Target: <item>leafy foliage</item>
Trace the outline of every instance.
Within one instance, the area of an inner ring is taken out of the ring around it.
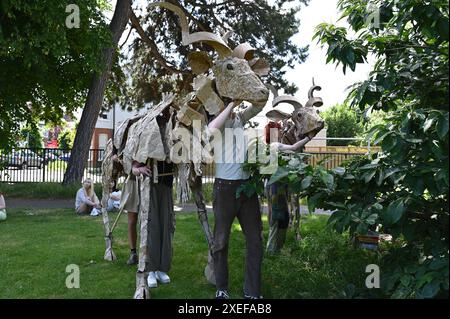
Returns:
[[[344,72],[348,66],[353,70],[371,54],[378,59],[367,81],[355,84],[349,98],[350,105],[362,111],[382,110],[389,113],[385,123],[372,127],[366,136],[383,149],[377,154],[356,158],[342,167],[327,171],[320,166],[313,168],[301,162],[304,155],[298,155],[288,161],[281,161],[278,171],[271,178],[271,182],[288,183],[290,190],[308,198],[309,211],[319,208],[334,210],[328,223],[338,232],[348,232],[352,235],[366,233],[370,230],[375,230],[393,235],[393,243],[381,263],[383,293],[393,298],[420,298],[449,297],[449,223],[448,199],[449,187],[448,154],[449,149],[448,138],[449,125],[448,112],[448,3],[436,1],[430,2],[406,1],[372,1],[380,7],[380,25],[367,24],[368,18],[373,13],[363,0],[340,0],[339,7],[356,33],[355,39],[347,39],[347,30],[323,23],[318,27],[316,36],[324,45],[328,45],[328,60],[342,64]]]
[[[31,125],[21,130],[21,138],[27,142],[27,147],[35,149],[38,148],[42,148],[43,146],[43,138],[38,128],[34,125]]]
[[[61,149],[66,149],[64,150],[71,149],[73,145],[73,143],[75,138],[76,130],[67,129],[60,133],[60,134],[58,137],[58,147]]]
[[[300,22],[295,16],[299,10],[299,6],[292,7],[293,0],[276,0],[272,6],[267,0],[245,1],[237,0],[221,2],[202,0],[198,1],[187,0],[169,1],[182,7],[190,21],[190,32],[203,31],[221,34],[229,30],[235,30],[229,41],[232,48],[243,42],[248,42],[257,49],[257,55],[268,60],[271,66],[271,73],[266,81],[283,88],[288,94],[293,93],[297,90],[294,84],[288,82],[284,79],[285,67],[292,67],[297,63],[303,62],[306,57],[307,47],[303,48],[297,46],[292,42],[291,38],[298,30]],[[186,47],[181,44],[181,30],[178,22],[178,18],[172,11],[155,9],[147,10],[141,21],[149,38],[158,48],[158,52],[149,49],[148,44],[143,42],[140,38],[136,39],[130,48],[130,59],[127,65],[127,72],[132,77],[131,90],[127,99],[122,105],[136,105],[141,108],[145,103],[159,102],[162,92],[190,92],[193,75],[188,69],[187,58],[188,53],[198,49],[206,50],[212,53],[211,48],[203,44]],[[298,3],[307,4],[309,0],[302,0]],[[292,9],[285,9],[289,3]],[[167,64],[165,68],[162,63]]]
[[[355,39],[348,39],[344,31],[331,25],[324,24],[319,26],[316,35],[322,43],[328,45],[328,61],[334,61],[352,69],[370,54],[378,58],[368,80],[355,85],[350,95],[351,105],[363,111],[374,110],[392,111],[385,124],[373,127],[368,135],[382,147],[382,151],[371,158],[351,163],[347,168],[347,173],[336,181],[336,191],[324,198],[319,194],[313,200],[317,205],[329,207],[335,206],[336,212],[329,221],[338,231],[363,232],[375,225],[379,225],[380,230],[391,234],[403,243],[391,251],[384,261],[384,290],[394,298],[407,297],[427,298],[448,295],[448,253],[449,249],[448,180],[448,42],[448,3],[437,1],[432,2],[402,1],[373,1],[379,8],[380,25],[366,23],[372,12],[359,0],[340,0],[339,7],[357,35]]]
[[[104,7],[105,1],[80,0],[76,2],[80,10],[80,28],[68,29],[65,24],[66,18],[69,14],[66,10],[67,1],[44,0],[40,1],[22,1],[2,0],[0,6],[0,148],[7,148],[14,144],[13,133],[17,131],[20,123],[33,121],[36,117],[51,122],[58,122],[65,113],[70,113],[82,104],[93,73],[102,69],[101,50],[110,40],[110,33],[98,6]]]
[[[363,129],[363,125],[359,115],[349,107],[346,104],[336,105],[327,110],[320,114],[325,121],[327,129],[327,137],[352,138],[356,137],[362,133]],[[353,141],[339,140],[331,140],[326,143],[332,146],[344,146],[348,145]]]

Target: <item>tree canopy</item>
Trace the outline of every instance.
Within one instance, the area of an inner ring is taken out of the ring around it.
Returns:
[[[294,83],[288,83],[284,76],[287,68],[291,68],[297,63],[303,62],[307,55],[307,47],[299,47],[293,43],[291,37],[298,32],[300,22],[295,15],[300,9],[300,3],[307,4],[308,0],[297,1],[297,6],[292,6],[293,0],[280,0],[274,1],[274,5],[270,5],[267,0],[248,1],[244,0],[222,1],[194,0],[182,0],[178,1],[169,1],[182,7],[190,23],[190,32],[205,31],[223,34],[230,30],[235,31],[229,41],[232,48],[243,42],[248,42],[257,49],[257,55],[265,58],[270,62],[271,72],[267,80],[276,86],[285,90],[287,94],[294,93],[297,89]],[[145,37],[137,37],[130,47],[130,58],[127,64],[127,73],[132,77],[131,92],[127,95],[130,99],[125,101],[125,105],[136,105],[140,107],[146,103],[159,101],[163,92],[186,92],[190,90],[193,76],[187,65],[187,54],[199,48],[212,52],[204,43],[186,47],[181,44],[181,29],[176,15],[170,11],[153,8],[145,13],[138,21],[145,31]],[[286,5],[290,5],[291,9],[286,9]]]
[[[30,122],[36,119],[58,122],[65,113],[70,113],[82,105],[92,74],[102,69],[101,51],[104,44],[110,42],[110,34],[101,11],[106,2],[102,1],[80,0],[76,2],[80,12],[80,28],[67,28],[66,19],[70,12],[66,12],[67,1],[44,0],[40,1],[25,1],[1,0],[0,6],[0,148],[6,148],[14,144],[13,133],[17,131],[20,123]]]

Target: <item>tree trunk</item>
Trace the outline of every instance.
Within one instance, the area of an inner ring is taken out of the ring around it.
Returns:
[[[65,185],[81,181],[83,177],[86,163],[88,159],[89,151],[94,130],[102,105],[106,86],[114,59],[116,55],[116,49],[119,41],[126,27],[129,17],[129,13],[131,9],[131,0],[118,0],[115,9],[113,17],[109,26],[112,34],[112,38],[113,46],[106,48],[103,53],[103,60],[105,64],[105,68],[101,74],[94,75],[89,90],[87,98],[78,127],[63,183]]]

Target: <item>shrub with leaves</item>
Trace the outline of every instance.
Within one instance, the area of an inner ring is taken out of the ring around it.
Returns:
[[[330,220],[337,230],[363,231],[374,225],[380,224],[380,230],[391,234],[403,242],[385,257],[382,270],[383,287],[391,297],[405,297],[428,298],[448,295],[449,276],[448,272],[449,230],[448,198],[449,186],[448,157],[449,104],[448,61],[449,20],[448,15],[448,2],[438,1],[374,1],[372,6],[357,0],[340,0],[339,6],[356,35],[353,39],[349,39],[346,31],[327,24],[318,25],[316,36],[323,45],[328,45],[328,59],[354,69],[369,53],[378,58],[368,80],[354,85],[350,95],[351,105],[363,111],[375,110],[392,111],[386,125],[374,126],[368,136],[382,146],[382,151],[370,160],[362,160],[351,163],[342,177],[336,183],[336,192],[322,200],[320,193],[311,199],[324,207],[326,202],[333,201],[337,211]],[[371,20],[375,13],[378,20]]]
[[[328,46],[328,60],[342,64],[344,71],[349,67],[353,70],[371,54],[377,58],[374,68],[365,82],[355,84],[349,97],[350,105],[362,111],[381,110],[390,113],[385,124],[374,126],[367,135],[382,148],[381,152],[367,157],[360,157],[348,163],[344,167],[328,171],[320,167],[313,168],[299,161],[280,162],[280,167],[270,180],[288,183],[292,191],[308,197],[310,211],[317,207],[335,210],[328,222],[338,231],[364,234],[371,228],[393,235],[393,244],[381,260],[381,287],[385,294],[393,298],[426,298],[449,297],[449,221],[448,200],[449,186],[448,157],[449,147],[448,136],[449,126],[448,109],[449,105],[448,62],[448,2],[434,1],[393,0],[373,1],[374,6],[367,6],[366,1],[352,0],[340,0],[339,6],[356,35],[350,40],[346,29],[327,24],[318,25],[316,36],[324,46]],[[379,24],[369,19],[379,12]]]

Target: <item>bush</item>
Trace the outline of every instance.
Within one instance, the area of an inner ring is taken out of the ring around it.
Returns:
[[[327,129],[327,136],[331,138],[332,137],[343,138],[354,138],[360,135],[363,130],[363,126],[361,122],[357,113],[346,104],[342,104],[340,105],[336,105],[320,114],[325,121]],[[326,145],[335,146],[346,146],[355,142],[353,141],[329,140]]]

